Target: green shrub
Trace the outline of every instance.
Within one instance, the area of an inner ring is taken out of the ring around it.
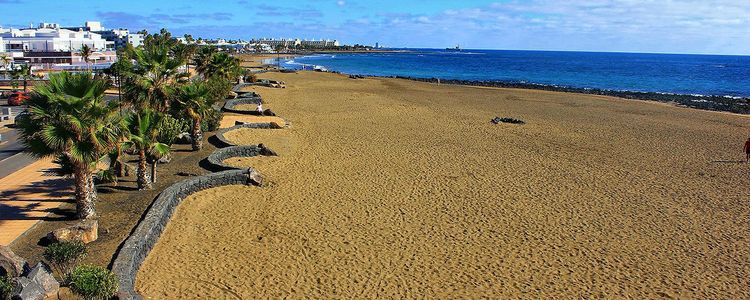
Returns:
[[[188,128],[188,124],[185,120],[177,119],[169,115],[165,115],[160,121],[158,126],[159,130],[159,133],[157,137],[157,141],[166,145],[171,146],[179,134],[186,132]]]
[[[100,299],[108,299],[113,296],[114,296],[118,288],[118,284],[116,276],[112,272],[105,268],[97,266],[83,265],[75,268],[70,276],[70,286],[71,290],[82,297],[87,300]]]
[[[250,75],[246,75],[244,79],[246,83],[253,83],[257,82],[258,78],[256,74],[248,74]]]
[[[205,132],[211,132],[219,129],[221,122],[223,118],[223,114],[221,112],[214,109],[211,109],[209,113],[203,118],[201,125],[201,130]]]
[[[208,88],[210,97],[212,102],[215,102],[224,100],[232,89],[233,85],[232,82],[224,78],[212,77],[206,81],[206,87]]]
[[[60,242],[49,245],[44,252],[44,258],[58,273],[63,282],[67,280],[73,270],[78,264],[87,254],[87,247],[80,241],[75,241],[73,242]]]
[[[96,173],[95,178],[95,182],[96,184],[105,183],[112,183],[116,186],[118,182],[118,178],[115,174],[115,170],[111,169],[104,169],[106,170],[101,170]]]
[[[13,292],[14,287],[13,286],[12,279],[7,275],[3,275],[5,276],[0,276],[0,299],[3,300],[10,300]]]

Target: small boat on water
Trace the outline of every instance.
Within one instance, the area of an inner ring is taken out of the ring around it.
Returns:
[[[444,50],[451,51],[462,51],[462,48],[461,50],[460,45],[457,45],[453,48],[447,48]]]

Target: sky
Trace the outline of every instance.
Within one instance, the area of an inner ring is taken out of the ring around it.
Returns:
[[[147,29],[150,33],[165,27],[177,35],[189,34],[205,38],[249,39],[254,37],[325,39],[336,39],[346,44],[378,44],[393,47],[430,48],[460,47],[474,49],[546,50],[750,55],[750,0],[496,0],[492,1],[472,0],[278,0],[271,1],[243,0],[135,0],[121,1],[72,0],[50,1],[26,0],[0,0],[0,11],[17,13],[4,13],[0,19],[0,27],[24,27],[41,22],[59,23],[64,26],[79,26],[86,20],[101,21],[106,28]]]

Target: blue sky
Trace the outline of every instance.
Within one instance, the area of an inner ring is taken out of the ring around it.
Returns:
[[[18,0],[0,0],[0,11],[17,13],[5,13],[0,19],[0,26],[17,27],[40,22],[55,22],[68,26],[81,24],[86,20],[100,20],[107,28],[121,27],[153,31],[164,27],[176,34],[192,33],[195,37],[214,38],[289,37],[338,39],[345,43],[375,44],[399,47],[425,47],[442,48],[459,44],[464,48],[485,49],[508,49],[730,54],[750,54],[750,0],[499,0],[491,1],[469,0],[303,0],[299,1],[215,0],[193,1],[153,0],[105,1],[81,0],[49,1]]]

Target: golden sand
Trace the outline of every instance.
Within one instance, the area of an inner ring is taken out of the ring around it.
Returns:
[[[239,104],[234,107],[234,109],[239,110],[243,110],[254,111],[257,109],[257,105],[255,104]]]
[[[391,79],[351,80],[337,74],[274,74],[289,87],[263,94],[277,112],[296,126],[282,131],[267,131],[268,135],[236,133],[230,136],[253,144],[276,138],[269,134],[284,134],[296,146],[279,158],[232,159],[233,163],[260,164],[270,183],[262,188],[238,186],[217,188],[197,193],[184,201],[139,273],[137,288],[144,296],[156,299],[187,298],[442,298],[696,298],[750,299],[750,167],[739,161],[745,157],[740,151],[750,129],[750,118],[607,97],[562,93],[435,85]],[[490,125],[489,120],[497,115],[525,119],[527,125]]]
[[[251,115],[237,114],[225,113],[221,121],[220,126],[222,128],[227,128],[235,126],[237,120],[238,121],[252,123],[276,123],[281,127],[285,127],[286,121],[282,118],[274,116],[259,116]]]
[[[290,131],[283,129],[254,129],[243,128],[227,132],[224,136],[230,141],[238,145],[252,145],[263,144],[281,155],[288,155],[296,145],[296,139],[291,136]]]

